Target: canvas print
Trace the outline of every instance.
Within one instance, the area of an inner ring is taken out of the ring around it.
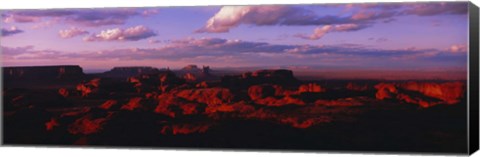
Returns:
[[[90,147],[154,148],[267,150],[416,152],[467,153],[467,130],[468,2],[419,2],[415,3],[355,3],[333,4],[268,5],[115,8],[2,10],[1,38],[3,143],[7,145]]]

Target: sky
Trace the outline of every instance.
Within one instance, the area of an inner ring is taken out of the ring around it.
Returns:
[[[427,76],[427,72],[435,72],[435,77],[452,78],[466,78],[468,29],[468,2],[423,2],[421,3],[377,3],[290,5],[222,6],[170,7],[146,8],[104,8],[82,9],[20,10],[2,10],[1,15],[1,48],[2,66],[63,65],[80,65],[84,70],[109,69],[118,66],[145,66],[179,68],[189,64],[208,65],[212,67],[276,67],[300,70],[345,72],[355,76],[372,76],[372,74],[364,74],[365,71],[409,71],[408,75],[419,77]]]

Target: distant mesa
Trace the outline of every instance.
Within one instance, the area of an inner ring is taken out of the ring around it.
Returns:
[[[279,69],[277,70],[259,70],[257,71],[244,73],[240,75],[226,76],[225,75],[222,79],[222,84],[226,86],[233,87],[243,88],[244,87],[248,87],[252,85],[267,84],[273,84],[285,86],[295,86],[300,84],[300,81],[294,77],[293,73],[291,70]]]
[[[285,76],[289,78],[293,78],[293,72],[290,70],[281,69],[277,70],[259,70],[252,73],[251,72],[251,76],[256,77],[276,77]]]
[[[184,67],[178,71],[176,71],[177,75],[181,76],[188,81],[200,81],[213,80],[218,78],[211,73],[212,71],[209,66],[202,66],[202,68],[200,68],[196,65],[191,64],[193,65],[188,65]]]
[[[131,67],[115,67],[109,71],[103,73],[103,74],[100,75],[104,77],[121,78],[125,78],[139,75],[144,74],[151,74],[160,73],[160,71],[159,69],[147,66],[133,66]]]
[[[59,80],[80,79],[85,76],[81,67],[77,65],[60,65],[56,66],[34,66],[12,67],[3,67],[3,75],[5,80]]]
[[[181,69],[183,71],[188,71],[192,72],[197,71],[201,71],[201,69],[199,69],[197,65],[188,65]]]
[[[158,73],[148,74],[143,74],[135,76],[130,77],[126,78],[129,83],[133,84],[134,88],[136,88],[137,92],[145,92],[159,90],[163,92],[171,89],[174,87],[181,85],[185,83],[185,79],[180,78],[176,76],[176,75],[173,71],[167,70],[165,71],[159,71]]]

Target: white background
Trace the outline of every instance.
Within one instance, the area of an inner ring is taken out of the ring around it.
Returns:
[[[395,154],[381,154],[345,152],[341,153],[335,152],[327,153],[323,152],[314,153],[308,152],[304,153],[294,152],[274,152],[264,151],[260,152],[244,151],[233,151],[219,150],[215,151],[211,150],[207,151],[191,150],[162,150],[140,149],[120,149],[110,148],[106,149],[98,148],[90,149],[80,148],[24,147],[0,147],[0,152],[1,156],[47,156],[52,157],[56,156],[67,157],[83,157],[88,156],[94,157],[101,156],[130,157],[157,156],[177,157],[186,156],[199,157],[203,156],[214,157],[238,157],[242,156],[255,157],[285,157],[289,156],[302,157],[308,157],[319,156],[332,157],[355,156],[361,157],[382,156],[432,156],[421,154],[405,154],[401,155]],[[325,3],[378,2],[401,2],[424,1],[430,0],[240,0],[236,0],[217,2],[205,0],[176,0],[172,1],[162,0],[0,0],[0,9],[12,9],[67,8],[81,8],[104,7],[129,7],[162,6],[182,6],[205,5],[235,5],[258,4],[296,4]],[[478,0],[473,0],[474,3],[479,4]],[[474,156],[479,156],[480,153],[476,153]]]

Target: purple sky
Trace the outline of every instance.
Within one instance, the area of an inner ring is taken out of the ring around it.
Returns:
[[[136,8],[34,10],[7,10],[2,12],[2,31],[1,43],[3,66],[47,65],[64,64],[77,64],[86,69],[109,69],[115,66],[147,66],[179,68],[189,64],[209,65],[213,67],[273,67],[277,66],[292,67],[300,67],[317,70],[343,70],[350,72],[357,70],[418,71],[419,76],[427,71],[444,72],[447,76],[450,71],[466,71],[467,56],[466,47],[468,35],[467,2],[436,3],[390,3],[307,5],[243,6],[233,6]]]

